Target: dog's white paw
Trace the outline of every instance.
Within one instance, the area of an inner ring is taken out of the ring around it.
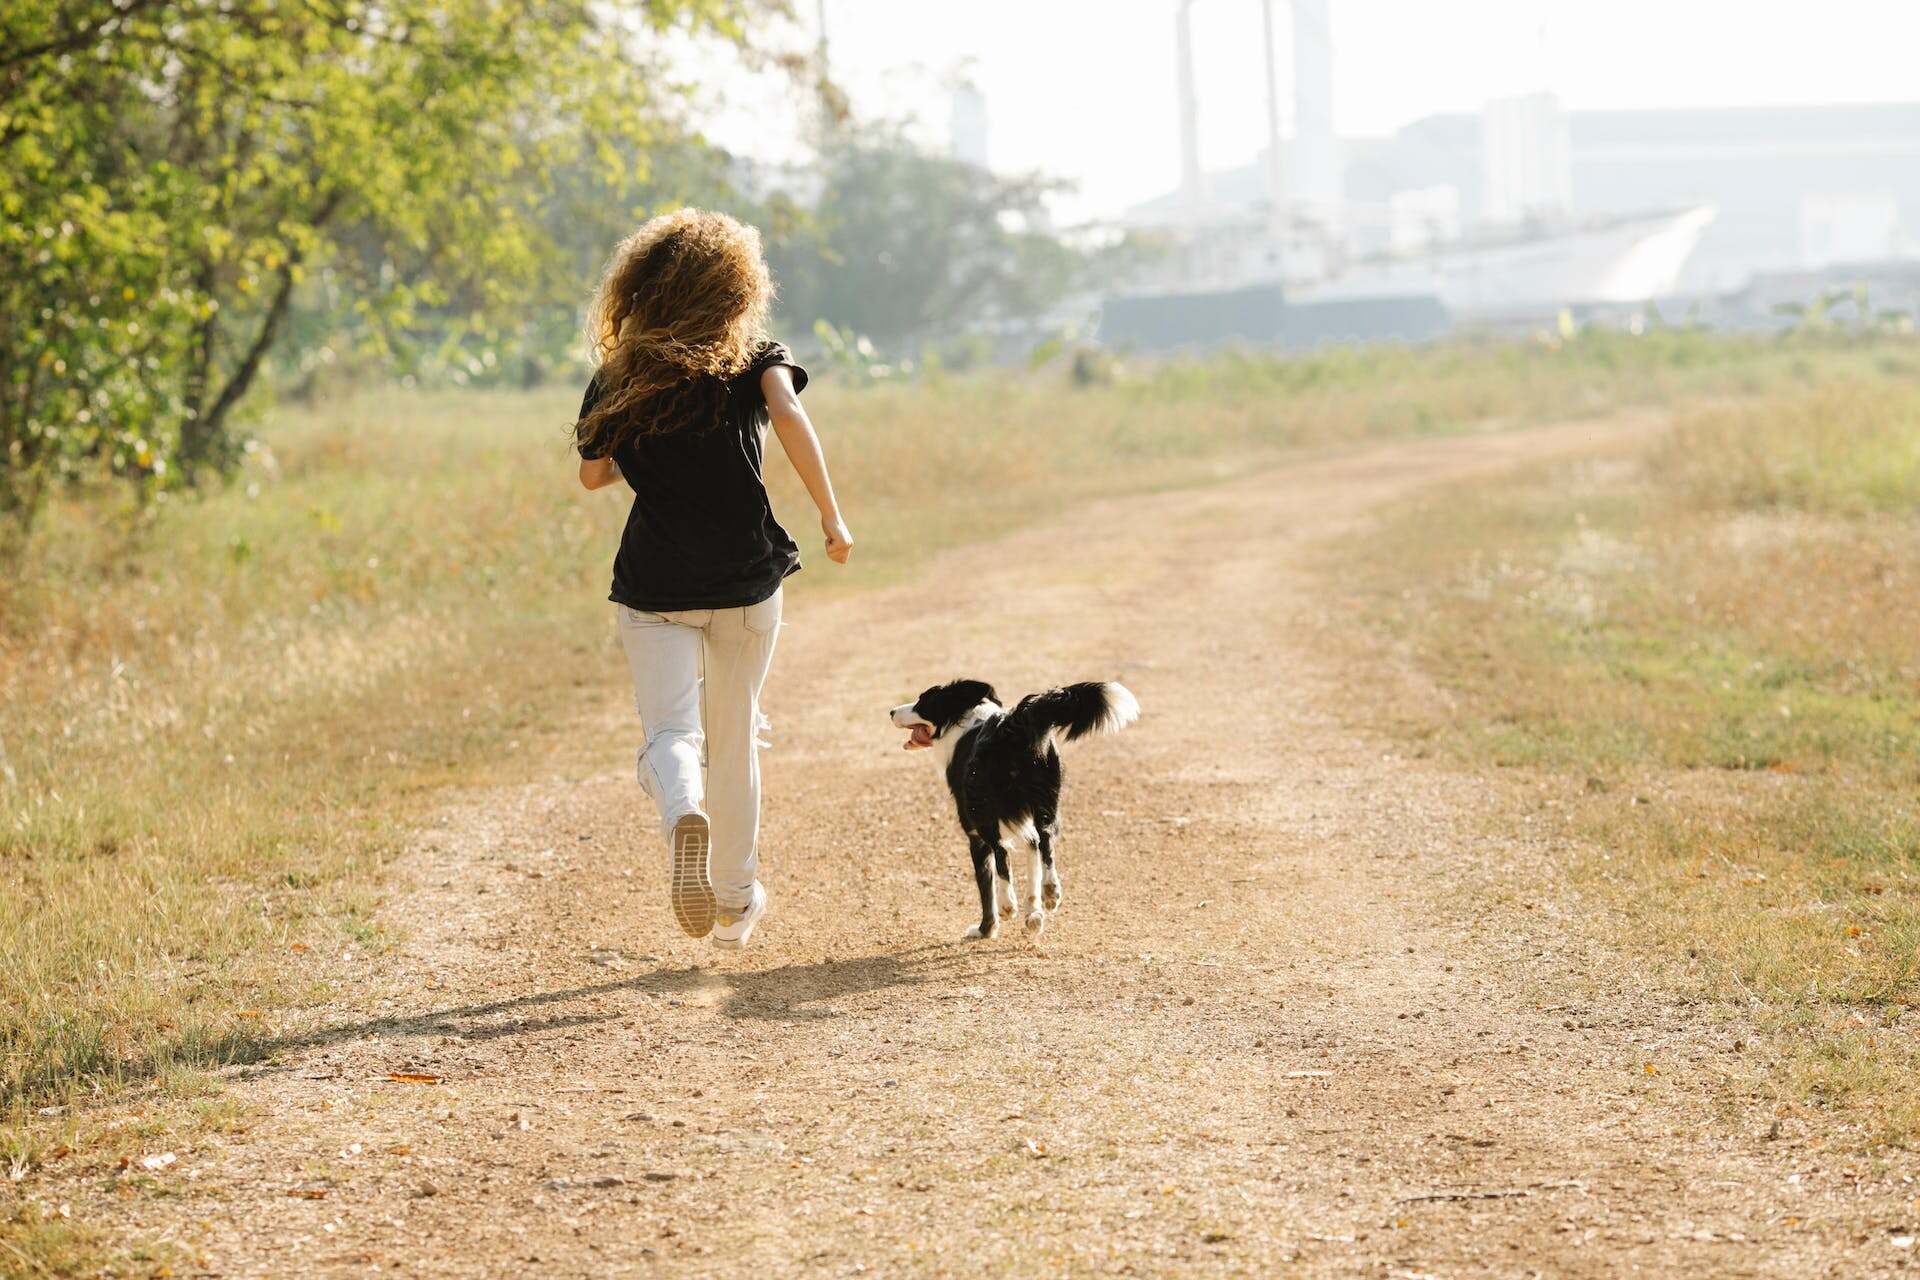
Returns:
[[[1061,904],[1062,892],[1060,883],[1056,880],[1045,882],[1042,887],[1042,905],[1044,909],[1050,912],[1057,910]]]
[[[1035,909],[1025,918],[1024,925],[1027,933],[1031,936],[1037,938],[1044,930],[1047,917],[1041,909]]]
[[[994,936],[994,930],[983,931],[982,926],[976,925],[963,934],[963,940],[969,941],[989,939]]]

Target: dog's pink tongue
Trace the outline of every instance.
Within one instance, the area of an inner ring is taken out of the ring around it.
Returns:
[[[910,731],[910,737],[904,745],[905,750],[915,750],[929,748],[933,740],[931,729],[925,725],[914,725]]]

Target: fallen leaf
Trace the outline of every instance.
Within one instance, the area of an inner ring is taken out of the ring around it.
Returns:
[[[325,1199],[329,1193],[326,1189],[308,1188],[295,1188],[288,1190],[287,1195],[292,1198],[297,1198],[313,1200]]]
[[[400,1072],[395,1071],[387,1073],[387,1079],[395,1082],[419,1084],[435,1084],[443,1082],[444,1077],[438,1074],[419,1072]]]

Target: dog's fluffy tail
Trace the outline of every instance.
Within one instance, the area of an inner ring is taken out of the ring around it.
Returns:
[[[1095,733],[1115,733],[1138,718],[1140,707],[1134,694],[1118,682],[1081,682],[1024,697],[1007,715],[1005,727],[1032,742],[1036,750],[1043,750],[1046,742],[1072,741]]]

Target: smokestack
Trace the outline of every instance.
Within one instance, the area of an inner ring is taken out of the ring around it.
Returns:
[[[1330,29],[1330,0],[1293,0],[1294,34],[1295,122],[1289,177],[1292,197],[1322,218],[1334,217],[1343,194],[1339,159],[1332,121],[1333,80]]]
[[[1264,45],[1267,95],[1270,227],[1275,238],[1283,238],[1288,228],[1284,162],[1281,147],[1280,118],[1277,58],[1275,47],[1274,0],[1262,0]]]
[[[1176,16],[1176,34],[1182,175],[1181,190],[1185,202],[1190,205],[1198,204],[1204,195],[1204,177],[1200,162],[1198,138],[1198,108],[1192,38],[1191,10],[1194,0],[1178,0]]]

